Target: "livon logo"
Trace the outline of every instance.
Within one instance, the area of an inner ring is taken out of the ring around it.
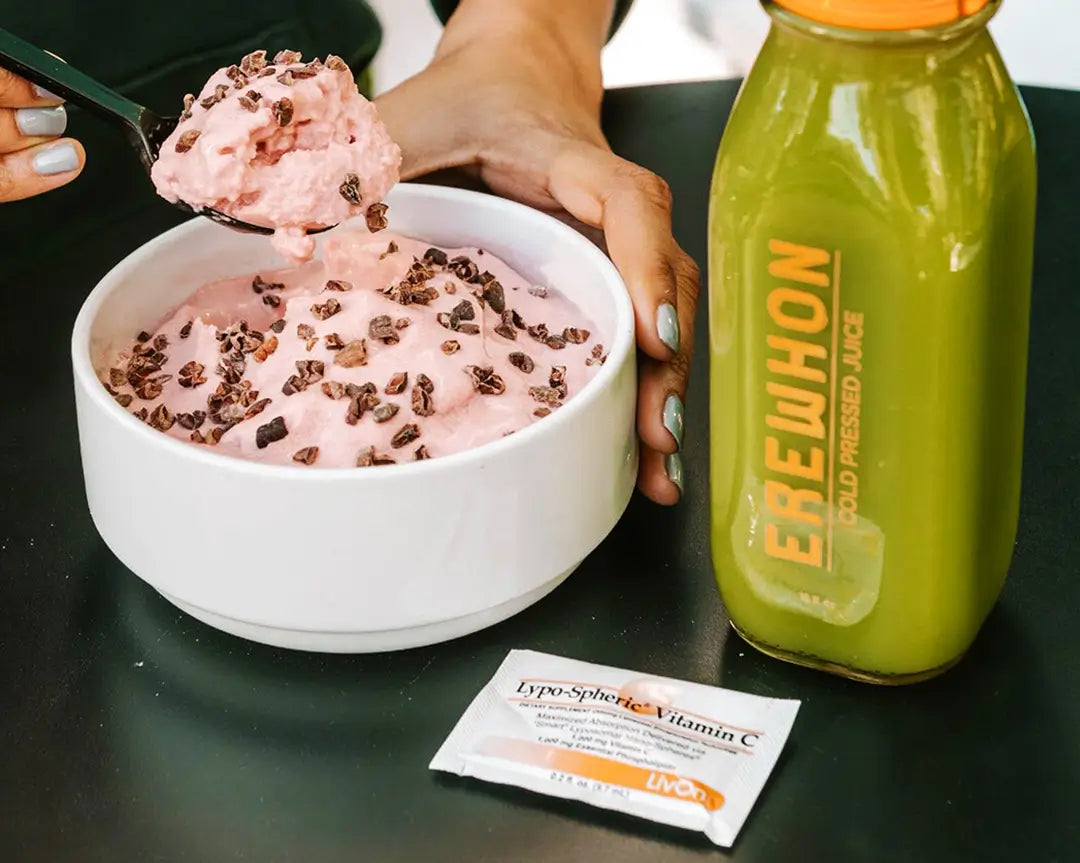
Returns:
[[[645,790],[666,796],[673,797],[698,803],[710,811],[716,811],[723,805],[724,799],[722,795],[702,784],[690,779],[672,774],[654,771],[649,774],[645,784]]]

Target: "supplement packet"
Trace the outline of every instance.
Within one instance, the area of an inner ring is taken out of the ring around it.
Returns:
[[[731,846],[779,756],[799,709],[799,701],[767,698],[529,651],[513,650],[471,704],[428,766],[432,769],[520,787],[705,833],[716,845]]]

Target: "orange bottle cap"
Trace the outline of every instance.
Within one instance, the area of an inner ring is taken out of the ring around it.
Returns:
[[[904,30],[930,28],[952,23],[983,10],[992,0],[773,0],[777,5],[797,15],[823,24],[865,30]]]

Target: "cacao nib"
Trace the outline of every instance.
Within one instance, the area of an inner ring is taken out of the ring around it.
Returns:
[[[160,352],[165,350],[168,346],[169,343],[167,337],[163,334],[159,334],[153,338],[153,346],[155,350]]]
[[[240,384],[246,364],[242,359],[237,360],[226,357],[219,360],[217,368],[217,374],[224,378],[225,381],[230,384]]]
[[[176,415],[176,420],[182,428],[190,431],[200,428],[206,420],[206,411],[198,410],[190,413],[180,413]]]
[[[479,273],[479,269],[475,263],[466,256],[458,256],[450,260],[448,268],[453,274],[463,281],[471,281],[477,277]]]
[[[457,340],[445,340],[441,346],[442,352],[447,355],[452,355],[458,352],[461,346]]]
[[[420,431],[418,426],[413,423],[408,423],[398,430],[391,440],[391,447],[395,449],[399,449],[411,443],[420,437]]]
[[[323,381],[321,388],[324,394],[331,399],[336,400],[343,398],[346,394],[345,385],[337,381]]]
[[[376,423],[383,423],[393,418],[398,413],[399,409],[398,405],[388,402],[380,404],[373,409],[373,417]]]
[[[287,65],[296,63],[300,61],[302,57],[302,53],[291,50],[281,50],[274,55],[273,62],[279,64]]]
[[[269,330],[277,334],[281,334],[283,331],[286,324],[286,320],[282,318],[275,321],[268,326]]]
[[[417,383],[422,389],[428,393],[433,393],[434,388],[434,384],[425,373],[418,374],[416,379]]]
[[[494,327],[494,332],[498,335],[512,341],[516,341],[517,335],[517,331],[512,322],[512,313],[508,310],[504,310],[499,324]]]
[[[431,416],[435,413],[432,396],[429,391],[418,384],[413,388],[411,398],[411,407],[414,414],[423,417]]]
[[[600,359],[603,354],[603,345],[599,343],[596,343],[591,350],[591,357],[595,359]]]
[[[526,325],[523,318],[517,310],[514,308],[511,312],[511,321],[516,328],[520,330],[526,330]]]
[[[115,397],[115,401],[122,407],[126,408],[133,402],[133,396],[129,394],[117,394]]]
[[[421,445],[414,451],[414,460],[417,461],[429,459],[431,457],[425,445]]]
[[[585,343],[590,338],[590,330],[572,327],[568,327],[563,330],[562,337],[565,342],[577,345]]]
[[[407,317],[402,317],[395,320],[394,325],[395,329],[401,330],[406,328],[411,325],[411,319]]]
[[[178,370],[178,382],[181,387],[188,388],[196,387],[206,382],[206,378],[202,375],[205,370],[204,365],[193,360],[187,363]]]
[[[371,320],[369,324],[369,336],[374,340],[380,340],[385,344],[396,344],[400,339],[396,329],[394,328],[392,318],[388,315],[379,315]]]
[[[160,404],[149,414],[149,424],[155,429],[163,432],[169,430],[175,422],[175,417],[164,404]]]
[[[258,427],[256,431],[256,444],[259,449],[263,449],[270,444],[284,439],[288,433],[284,418],[280,416],[273,419],[268,423]]]
[[[278,125],[282,127],[286,126],[292,121],[294,110],[292,101],[288,97],[283,97],[279,100],[273,102],[271,108],[274,118]]]
[[[296,393],[304,391],[307,387],[307,383],[299,375],[291,375],[282,387],[282,393],[288,397]]]
[[[338,333],[331,333],[324,336],[324,345],[329,350],[339,350],[344,348],[345,344],[341,337]]]
[[[174,148],[177,153],[185,153],[190,151],[201,134],[199,130],[192,129],[184,132],[176,141]]]
[[[188,119],[193,115],[191,110],[195,101],[195,96],[189,93],[184,95],[183,100],[183,110],[180,116],[180,120],[181,122]]]
[[[278,308],[282,302],[280,297],[274,294],[268,294],[263,294],[262,299],[263,303],[273,308]]]
[[[551,387],[534,386],[529,388],[529,394],[534,400],[550,406],[559,406],[561,402],[560,392],[556,389]]]
[[[485,284],[482,294],[484,299],[494,312],[501,315],[505,310],[505,294],[502,286],[498,281],[493,279]]]
[[[286,86],[292,86],[295,81],[293,71],[288,69],[277,76],[276,80],[280,83]]]
[[[151,378],[144,381],[134,388],[134,393],[140,399],[146,401],[152,401],[161,396],[163,389],[162,384],[155,379]]]
[[[482,367],[469,364],[465,369],[471,378],[474,389],[478,392],[485,395],[499,395],[505,392],[505,384],[500,376],[495,374],[491,366]]]
[[[250,76],[256,74],[267,65],[265,50],[256,50],[244,57],[241,61],[240,67],[244,74]]]
[[[148,409],[144,407],[133,413],[134,416],[140,420],[145,422],[147,419],[149,414]]]
[[[380,254],[379,259],[381,260],[385,259],[389,255],[397,253],[399,249],[395,241],[390,241],[385,251]]]
[[[326,67],[331,70],[341,72],[349,72],[350,69],[343,59],[335,55],[331,54],[327,56],[326,63]]]
[[[326,283],[325,288],[330,291],[347,292],[353,290],[353,285],[347,281],[330,279]]]
[[[480,328],[477,324],[471,323],[461,323],[456,328],[456,332],[466,335],[476,335],[480,333]]]
[[[310,325],[302,323],[297,325],[297,335],[299,339],[306,340],[315,336],[315,329]]]
[[[179,331],[179,339],[185,339],[189,337],[191,330],[193,326],[193,322],[194,321],[190,320],[183,325]]]
[[[255,294],[261,294],[265,291],[274,290],[284,290],[285,286],[283,283],[269,282],[265,281],[261,276],[256,275],[252,282],[252,288]]]
[[[408,376],[407,372],[396,372],[390,379],[384,389],[384,393],[390,395],[397,395],[403,392],[407,385],[408,381]]]
[[[334,364],[345,368],[349,368],[366,365],[367,361],[366,343],[364,339],[359,339],[350,342],[336,353],[333,360]]]
[[[459,320],[470,321],[475,318],[475,310],[472,304],[469,300],[463,300],[456,305],[452,311],[452,315]]]
[[[325,367],[323,362],[318,360],[298,360],[295,364],[299,375],[304,380],[306,384],[314,383],[322,379],[325,371]]]
[[[319,451],[319,446],[309,446],[301,449],[294,453],[292,457],[293,461],[309,466],[315,463],[318,457]]]
[[[533,415],[540,418],[548,416],[552,412],[550,407],[541,406],[536,408],[533,412]]]
[[[258,362],[263,362],[272,354],[276,351],[279,342],[275,336],[269,336],[253,353],[253,358]]]
[[[527,329],[528,334],[535,340],[545,344],[549,336],[549,333],[546,324],[541,323],[534,326],[529,326]]]
[[[357,467],[368,467],[374,464],[375,451],[373,445],[360,451],[357,457],[356,464]]]
[[[450,330],[453,318],[451,314],[446,312],[439,312],[436,316],[436,320],[439,325]]]
[[[109,380],[111,385],[115,387],[123,386],[127,381],[127,375],[122,369],[116,368],[110,368],[109,373]]]
[[[357,206],[361,205],[362,199],[360,188],[360,180],[358,175],[352,172],[345,174],[343,182],[339,186],[338,192],[350,205]]]
[[[251,90],[248,93],[238,98],[239,104],[246,110],[253,113],[259,109],[257,103],[261,96],[257,91]]]
[[[427,286],[413,290],[410,295],[411,302],[420,305],[427,305],[431,302],[439,297],[438,290],[431,286]]]
[[[423,256],[424,262],[428,264],[442,267],[446,265],[448,261],[448,257],[445,252],[439,249],[433,247],[427,249]]]
[[[524,373],[529,374],[534,370],[535,364],[530,356],[522,352],[514,352],[508,355],[509,362]]]
[[[324,304],[313,304],[310,309],[313,316],[320,320],[325,320],[338,313],[341,309],[340,302],[333,298],[329,298]]]
[[[143,329],[136,337],[136,342],[142,343],[150,341],[152,337],[152,335],[144,330]]]
[[[230,89],[225,85],[217,85],[213,93],[198,102],[204,109],[209,110],[216,104],[224,99]]]
[[[264,398],[255,402],[249,406],[244,415],[245,420],[253,418],[264,411],[266,407],[270,404],[272,400],[268,398]]]
[[[561,336],[555,335],[549,335],[545,341],[545,344],[550,348],[558,350],[564,349],[566,345],[566,341]]]
[[[365,215],[367,226],[370,232],[374,233],[384,229],[388,226],[388,222],[385,216],[388,206],[384,203],[376,203],[369,206]]]

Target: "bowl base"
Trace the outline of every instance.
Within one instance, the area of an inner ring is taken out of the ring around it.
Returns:
[[[467,635],[499,623],[531,606],[559,586],[577,567],[575,566],[527,593],[490,608],[445,621],[394,629],[355,632],[298,630],[254,623],[218,614],[186,602],[170,594],[158,591],[164,598],[186,613],[209,626],[232,635],[263,644],[297,650],[327,653],[369,653],[393,651],[431,645]]]

